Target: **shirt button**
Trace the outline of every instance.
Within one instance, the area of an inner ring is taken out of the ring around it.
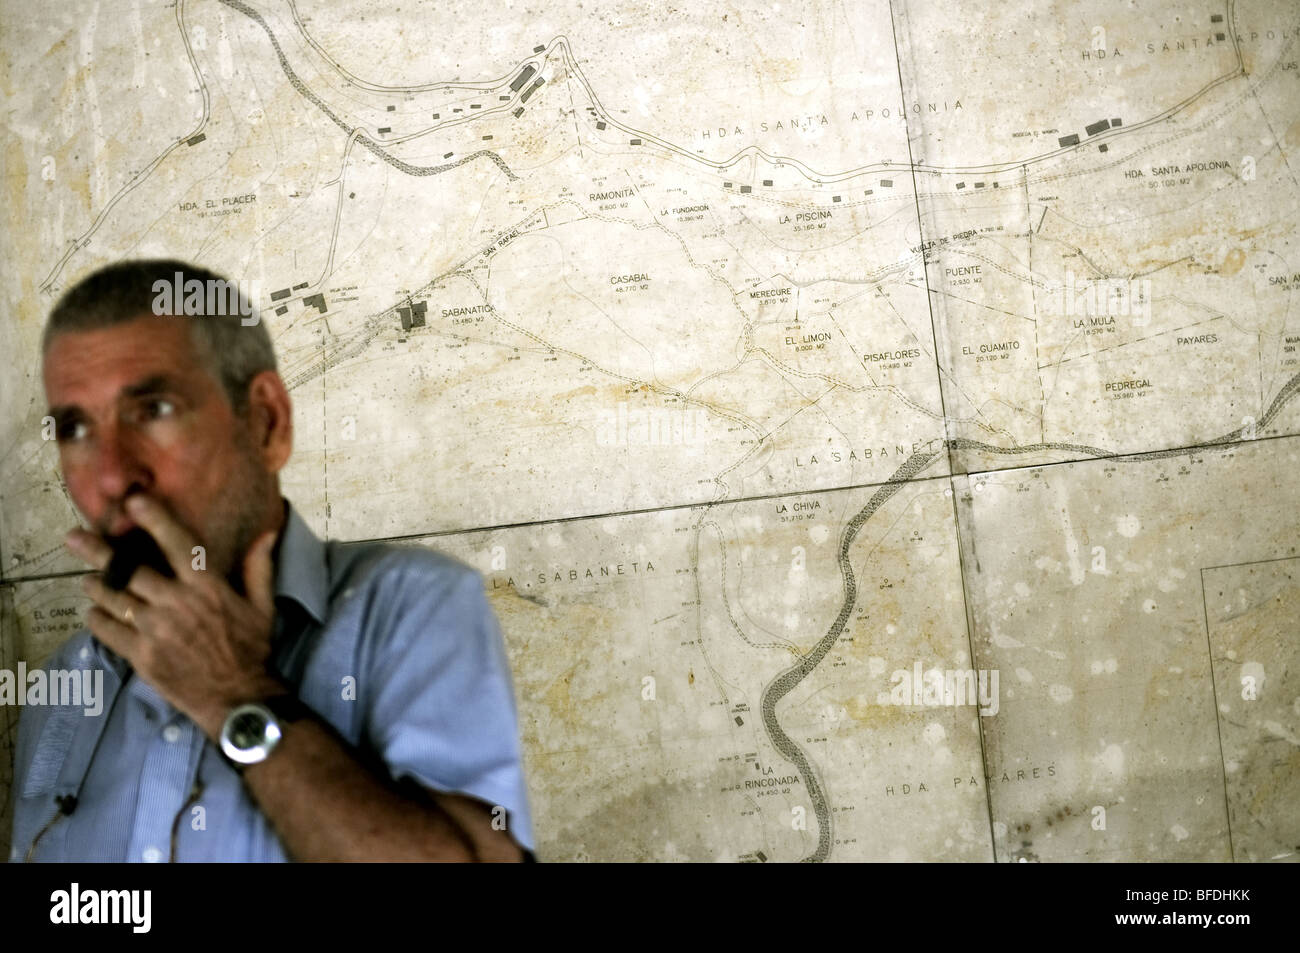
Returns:
[[[79,656],[82,661],[89,659],[90,655],[90,647],[84,647],[79,651]]]
[[[151,846],[144,849],[142,853],[142,859],[148,863],[156,863],[162,860],[162,853],[160,849]]]
[[[174,724],[170,724],[164,728],[162,733],[164,740],[170,744],[176,743],[180,738],[182,733],[180,728]]]

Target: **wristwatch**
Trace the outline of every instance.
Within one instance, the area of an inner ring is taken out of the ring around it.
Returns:
[[[227,715],[219,736],[221,750],[231,764],[240,772],[247,766],[266,760],[282,739],[284,725],[308,716],[309,712],[296,696],[286,694],[236,706]]]

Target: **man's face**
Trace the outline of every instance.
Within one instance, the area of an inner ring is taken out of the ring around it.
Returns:
[[[268,504],[277,500],[274,477],[253,448],[245,422],[235,415],[218,380],[206,369],[192,343],[186,318],[148,315],[107,328],[55,335],[44,356],[44,384],[57,435],[63,476],[74,503],[95,531],[111,538],[135,526],[123,507],[128,493],[141,491],[164,503],[206,548],[207,569],[228,575],[264,521]]]

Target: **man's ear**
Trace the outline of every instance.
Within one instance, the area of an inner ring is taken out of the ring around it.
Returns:
[[[255,376],[249,383],[247,421],[254,446],[269,472],[278,472],[286,463],[292,451],[292,406],[285,386],[277,371],[267,370]]]

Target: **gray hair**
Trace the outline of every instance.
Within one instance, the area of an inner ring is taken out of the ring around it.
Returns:
[[[191,339],[206,369],[220,382],[232,407],[241,415],[247,411],[249,383],[261,371],[278,369],[271,339],[253,304],[234,283],[208,270],[173,258],[120,261],[95,271],[63,293],[49,315],[43,332],[42,353],[47,353],[50,343],[57,334],[106,328],[151,314],[170,314],[188,319]],[[205,306],[187,308],[181,294],[185,283],[198,280],[207,291]],[[159,282],[177,288],[163,302],[158,290]],[[214,289],[218,289],[218,307],[212,307]]]

